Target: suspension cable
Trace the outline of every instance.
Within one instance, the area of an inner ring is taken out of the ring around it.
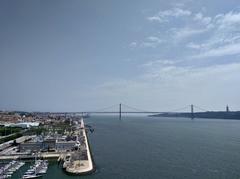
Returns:
[[[201,107],[194,105],[194,107],[201,110],[202,111],[206,112],[209,111]]]
[[[116,104],[106,107],[95,110],[93,111],[96,112],[102,112],[108,109],[110,109],[114,107],[118,106],[118,104]]]

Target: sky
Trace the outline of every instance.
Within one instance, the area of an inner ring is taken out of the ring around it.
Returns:
[[[128,0],[117,1],[103,0],[99,1],[91,0],[0,0],[0,110],[9,110],[40,111],[61,112],[86,111],[99,109],[116,104],[122,103],[149,111],[168,111],[188,105],[193,104],[208,110],[224,110],[227,104],[231,110],[240,110],[240,4],[238,0],[167,0]]]

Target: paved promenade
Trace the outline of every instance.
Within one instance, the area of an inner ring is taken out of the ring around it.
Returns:
[[[86,143],[87,157],[89,159],[85,160],[78,160],[74,161],[72,165],[68,166],[66,169],[67,172],[75,174],[81,174],[79,175],[83,174],[88,173],[94,170],[94,167],[92,158],[88,141],[88,139],[85,128],[83,120],[81,120],[81,130],[83,130],[83,135],[86,141],[84,142]]]

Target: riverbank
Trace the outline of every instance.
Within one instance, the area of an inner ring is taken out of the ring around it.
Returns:
[[[163,113],[154,115],[150,115],[150,117],[182,117],[193,118],[191,117],[198,118],[216,119],[231,119],[240,120],[240,111],[227,111],[229,112],[223,111],[209,111],[205,112],[194,112],[193,114],[191,113],[180,113],[182,112],[177,113],[171,112],[173,113]]]

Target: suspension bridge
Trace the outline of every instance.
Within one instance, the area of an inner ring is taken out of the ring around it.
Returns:
[[[91,111],[87,111],[77,112],[73,114],[118,114],[119,116],[119,120],[121,120],[122,116],[122,114],[157,114],[170,113],[174,113],[187,112],[191,113],[191,118],[194,119],[194,109],[196,109],[199,111],[206,112],[209,110],[205,110],[205,109],[198,106],[194,105],[193,104],[171,110],[167,111],[150,111],[134,107],[122,103],[118,104],[117,104],[103,108]]]

